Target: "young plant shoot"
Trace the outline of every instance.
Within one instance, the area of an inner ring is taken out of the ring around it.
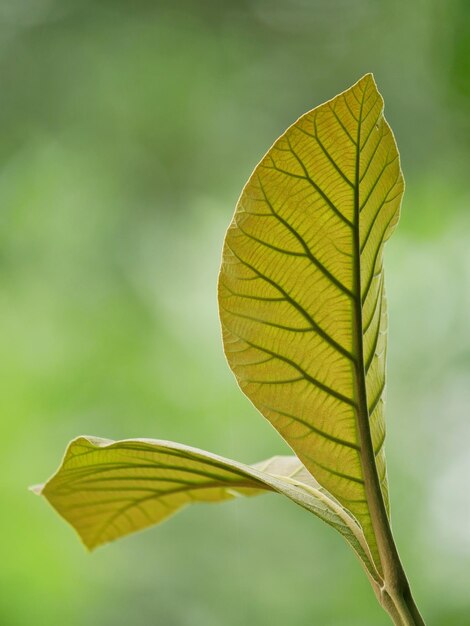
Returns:
[[[395,138],[383,115],[383,100],[370,73],[349,89],[299,118],[273,145],[254,170],[241,195],[225,239],[218,289],[219,307],[226,357],[242,391],[291,447],[296,456],[275,457],[250,466],[177,443],[146,439],[114,441],[82,436],[70,442],[59,470],[38,490],[75,529],[89,549],[159,522],[190,503],[219,501],[277,491],[335,528],[355,551],[380,603],[397,626],[424,626],[424,622],[414,602],[391,532],[386,462],[384,453],[387,321],[383,263],[384,246],[397,225],[404,185]]]

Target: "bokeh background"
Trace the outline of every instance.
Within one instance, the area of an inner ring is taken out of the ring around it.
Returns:
[[[367,71],[373,71],[386,102],[386,113],[398,139],[407,185],[401,223],[386,252],[390,314],[387,448],[395,535],[419,605],[431,626],[470,625],[470,320],[470,194],[468,172],[470,149],[470,6],[467,1],[287,0],[190,1],[3,0],[0,4],[0,335],[2,511],[0,517],[0,624],[7,626],[259,626],[387,626],[387,621],[351,551],[333,531],[289,502],[275,496],[188,509],[165,524],[88,554],[73,533],[44,502],[26,490],[56,469],[68,440],[82,433],[117,438],[144,436],[177,440],[251,463],[287,449],[281,440],[238,390],[223,357],[216,311],[216,281],[222,240],[240,190],[267,147],[299,115],[348,87]]]

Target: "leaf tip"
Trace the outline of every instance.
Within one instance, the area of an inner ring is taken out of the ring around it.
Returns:
[[[85,549],[88,553],[93,553],[100,545],[104,545],[101,543],[95,543],[87,541],[81,533],[75,528],[74,529],[79,538],[81,543]]]
[[[368,72],[362,76],[353,87],[353,89],[359,87],[359,89],[363,91],[371,89],[377,94],[380,99],[383,109],[383,98],[380,92],[376,81],[373,72]]]
[[[368,83],[373,85],[377,90],[377,85],[373,72],[367,72],[358,80],[358,84],[366,84]]]
[[[44,484],[41,483],[41,484],[32,485],[28,487],[28,490],[38,496],[42,495]]]

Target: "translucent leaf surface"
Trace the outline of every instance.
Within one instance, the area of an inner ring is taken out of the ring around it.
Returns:
[[[281,493],[336,528],[351,545],[371,577],[377,579],[362,531],[357,523],[312,477],[296,457],[275,457],[252,466],[242,464],[193,448],[171,442],[152,440],[127,440],[115,442],[91,437],[81,437],[71,442],[58,472],[44,485],[35,488],[76,530],[87,547],[92,548],[162,521],[188,504],[200,502],[221,502],[239,496],[251,496],[269,492]]]
[[[219,301],[225,352],[242,390],[266,418],[272,423],[319,482],[353,513],[362,527],[379,569],[380,561],[372,523],[371,494],[375,491],[388,513],[388,496],[384,444],[385,433],[384,412],[386,331],[387,323],[383,268],[383,249],[398,220],[403,187],[398,151],[390,128],[383,117],[383,101],[370,74],[365,76],[349,90],[302,116],[275,143],[255,169],[241,195],[225,241],[219,284]]]

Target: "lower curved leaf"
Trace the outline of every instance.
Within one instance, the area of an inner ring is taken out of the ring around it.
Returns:
[[[43,485],[33,488],[36,493],[43,495],[62,517],[73,526],[86,546],[90,549],[162,521],[188,504],[200,502],[221,502],[239,496],[252,496],[267,492],[279,492],[335,528],[346,539],[358,556],[371,579],[379,583],[379,577],[373,563],[361,528],[352,515],[318,484],[295,456],[277,456],[252,466],[240,463],[194,448],[171,442],[147,439],[133,439],[114,442],[110,440],[91,437],[79,437],[69,444],[62,463],[56,473]]]

